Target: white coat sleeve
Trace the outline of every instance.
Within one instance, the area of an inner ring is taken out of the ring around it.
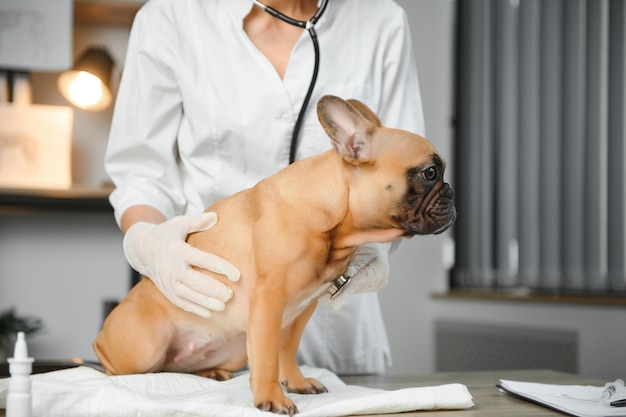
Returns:
[[[177,83],[176,54],[176,31],[163,13],[150,13],[150,5],[146,4],[138,13],[131,31],[125,65],[115,108],[105,160],[105,167],[116,187],[110,198],[118,225],[124,211],[132,205],[147,204],[157,209],[168,218],[181,213],[186,201],[181,193],[182,185],[177,165],[176,140],[182,113],[182,101]]]

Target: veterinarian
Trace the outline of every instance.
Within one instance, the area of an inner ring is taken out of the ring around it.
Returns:
[[[266,4],[249,0],[149,0],[137,14],[131,32],[123,74],[116,103],[105,162],[107,170],[116,187],[110,197],[119,226],[124,234],[124,254],[133,268],[150,277],[168,299],[185,310],[205,316],[228,307],[231,288],[192,269],[192,265],[227,275],[232,282],[240,279],[237,267],[214,255],[202,252],[185,243],[188,234],[211,227],[216,221],[214,214],[198,214],[217,200],[251,186],[290,163],[290,152],[297,160],[330,149],[330,141],[319,124],[314,106],[323,94],[359,99],[375,111],[385,124],[424,135],[422,107],[408,23],[403,9],[390,0],[294,0],[267,0]],[[299,353],[300,363],[327,368],[337,373],[382,373],[391,362],[388,340],[376,291],[386,285],[389,273],[388,257],[389,245],[372,245],[360,249],[347,274],[353,277],[340,296],[331,301],[325,296],[305,330]],[[290,24],[263,10],[265,5],[303,23],[316,16],[313,31]],[[301,113],[302,104],[311,87],[310,103]],[[292,142],[299,114],[303,119]]]

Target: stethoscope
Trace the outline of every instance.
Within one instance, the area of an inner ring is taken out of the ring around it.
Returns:
[[[316,83],[319,67],[320,54],[319,53],[319,44],[317,38],[317,34],[314,26],[323,14],[329,1],[327,0],[322,0],[320,7],[309,21],[303,21],[294,19],[264,4],[257,0],[252,0],[253,3],[267,12],[271,15],[287,23],[307,30],[311,38],[314,47],[315,59],[314,67],[312,77],[305,97],[298,115],[292,136],[291,141],[289,163],[293,163],[295,160],[298,138],[306,109],[310,100],[312,93]],[[330,298],[333,299],[340,295],[350,281],[350,277],[339,276],[329,288]]]
[[[313,44],[315,56],[314,67],[312,77],[308,89],[297,118],[292,135],[289,160],[290,165],[295,161],[296,151],[298,142],[298,138],[306,109],[310,100],[314,88],[316,83],[319,67],[320,56],[319,49],[319,44],[317,38],[317,34],[314,26],[323,14],[327,6],[328,0],[323,0],[320,6],[312,18],[308,21],[303,21],[294,19],[256,0],[252,0],[253,3],[267,12],[271,15],[287,23],[307,30],[311,38]]]

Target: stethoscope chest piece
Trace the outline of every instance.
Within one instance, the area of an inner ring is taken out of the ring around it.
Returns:
[[[339,296],[344,290],[347,285],[350,281],[352,277],[345,277],[342,275],[337,278],[337,279],[333,281],[332,285],[330,286],[328,290],[330,294],[330,299],[332,300]]]

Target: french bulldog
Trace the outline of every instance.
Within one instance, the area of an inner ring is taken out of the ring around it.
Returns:
[[[227,259],[240,270],[241,278],[234,284],[219,274],[203,271],[230,286],[235,293],[223,311],[216,312],[208,319],[182,310],[169,302],[149,279],[144,277],[109,315],[92,345],[106,373],[112,375],[167,371],[192,373],[224,381],[248,363],[255,406],[262,410],[292,415],[298,410],[285,392],[318,394],[327,390],[318,380],[304,377],[296,362],[296,354],[302,332],[320,298],[347,269],[358,247],[369,242],[389,242],[402,237],[441,233],[453,223],[456,217],[452,189],[444,180],[445,163],[428,139],[406,131],[383,127],[377,115],[359,101],[324,95],[318,102],[317,111],[320,122],[334,148],[294,163],[250,188],[219,201],[206,210],[218,213],[219,222],[211,229],[189,235],[188,244]]]

